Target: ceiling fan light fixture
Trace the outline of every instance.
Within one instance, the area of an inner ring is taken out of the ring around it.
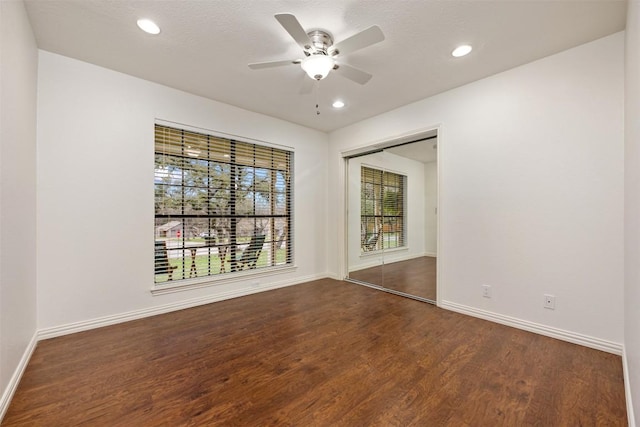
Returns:
[[[301,64],[302,69],[306,72],[309,77],[316,80],[320,80],[324,79],[335,66],[335,60],[331,57],[326,55],[320,54],[316,54],[305,58]]]

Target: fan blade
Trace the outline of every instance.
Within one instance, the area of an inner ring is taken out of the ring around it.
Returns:
[[[368,73],[350,66],[342,64],[340,64],[337,69],[333,69],[336,73],[344,77],[362,85],[366,84],[373,76]]]
[[[317,81],[312,79],[308,77],[306,73],[305,72],[304,76],[300,89],[300,94],[308,94],[312,92],[314,85]]]
[[[307,34],[295,16],[291,14],[276,14],[275,17],[278,21],[284,28],[292,37],[305,51],[310,49],[312,44]]]
[[[298,58],[294,60],[288,60],[272,61],[248,64],[249,68],[252,69],[258,69],[269,68],[287,65],[294,64],[298,64],[301,62]]]
[[[382,41],[385,39],[384,35],[378,26],[373,26],[356,34],[334,45],[331,49],[332,53],[336,51],[341,55],[348,54],[364,48]]]

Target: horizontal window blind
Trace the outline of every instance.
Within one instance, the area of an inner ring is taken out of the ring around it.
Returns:
[[[405,199],[406,177],[402,175],[369,167],[361,166],[361,246],[362,252],[370,252],[377,251],[405,246]]]
[[[292,153],[285,150],[159,125],[155,125],[155,283],[232,273],[244,270],[263,269],[292,263],[292,175]]]

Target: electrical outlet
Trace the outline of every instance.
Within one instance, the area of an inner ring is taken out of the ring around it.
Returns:
[[[482,285],[482,296],[485,298],[491,298],[491,286],[487,285]]]
[[[555,309],[555,296],[547,294],[544,294],[544,308],[550,309],[553,310]]]

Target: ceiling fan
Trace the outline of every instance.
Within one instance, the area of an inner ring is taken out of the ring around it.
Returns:
[[[345,55],[370,46],[384,40],[384,35],[378,26],[372,26],[338,43],[333,44],[333,38],[329,32],[319,29],[306,32],[293,14],[276,14],[275,17],[278,21],[303,50],[304,58],[298,59],[252,63],[247,66],[252,69],[259,69],[275,67],[293,64],[300,65],[310,78],[318,81],[323,79],[333,70],[338,74],[359,84],[365,84],[372,78],[371,74],[340,62],[339,58]],[[307,85],[302,92],[310,91],[311,87]]]

